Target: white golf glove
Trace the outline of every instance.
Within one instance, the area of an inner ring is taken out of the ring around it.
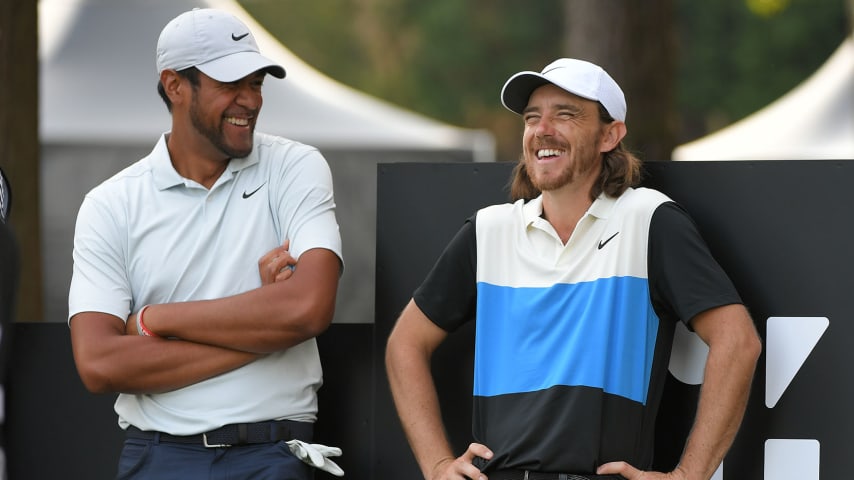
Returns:
[[[299,440],[286,441],[291,452],[298,458],[305,463],[340,477],[344,475],[343,471],[338,465],[327,457],[339,456],[343,453],[339,447],[331,447],[320,444],[311,444],[303,442]]]

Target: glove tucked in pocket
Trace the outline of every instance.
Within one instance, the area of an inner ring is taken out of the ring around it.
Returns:
[[[343,453],[340,448],[327,446],[320,444],[311,444],[297,440],[291,440],[286,442],[291,452],[298,458],[305,463],[340,477],[344,475],[343,470],[334,462],[327,457],[339,456]]]

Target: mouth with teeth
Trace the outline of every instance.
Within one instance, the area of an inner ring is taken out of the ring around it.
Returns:
[[[543,148],[536,151],[536,155],[538,159],[546,159],[556,157],[561,155],[566,151],[562,149],[547,148]]]
[[[230,117],[225,117],[225,122],[236,126],[244,127],[249,125],[249,119],[247,118],[232,117],[234,116]]]

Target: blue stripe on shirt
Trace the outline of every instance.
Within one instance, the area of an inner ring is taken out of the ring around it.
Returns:
[[[478,282],[477,331],[475,366],[474,395],[489,396],[542,390],[556,385],[593,387],[645,404],[659,320],[650,303],[647,279],[632,277],[613,277],[575,284],[559,284],[542,288],[497,286],[483,282]]]

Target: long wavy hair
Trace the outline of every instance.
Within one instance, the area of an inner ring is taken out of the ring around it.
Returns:
[[[641,177],[642,161],[632,153],[628,151],[621,141],[614,149],[602,154],[602,168],[598,178],[592,187],[590,193],[591,200],[595,200],[603,191],[607,196],[618,197],[627,189],[638,185]],[[537,197],[542,193],[534,186],[529,176],[525,165],[524,156],[521,156],[512,173],[510,188],[510,197],[512,201],[523,199],[527,201]],[[602,104],[597,102],[600,121],[605,125],[614,121]]]

